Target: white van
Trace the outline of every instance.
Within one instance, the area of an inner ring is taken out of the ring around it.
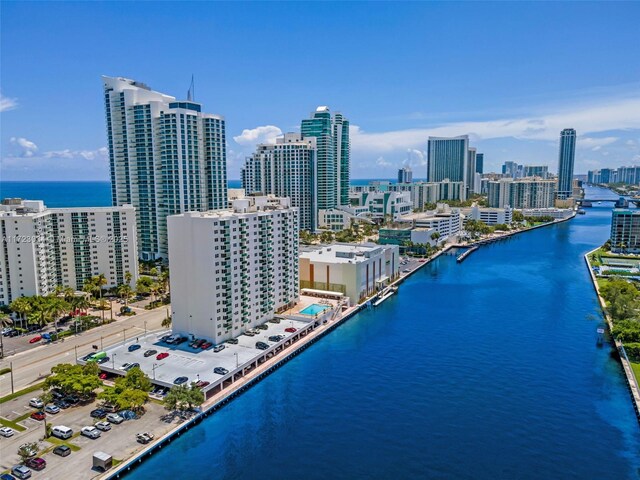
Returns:
[[[73,434],[73,433],[72,429],[66,426],[62,425],[58,426],[56,426],[52,428],[52,435],[58,438],[62,439],[66,439],[70,438]]]

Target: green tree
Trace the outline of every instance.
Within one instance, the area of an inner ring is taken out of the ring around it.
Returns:
[[[105,386],[103,392],[99,393],[99,398],[103,399],[109,403],[117,405],[120,409],[130,409],[134,411],[140,412],[144,410],[144,405],[148,399],[148,392],[152,389],[152,384],[146,375],[138,368],[133,368],[123,377],[116,379],[113,387]]]
[[[45,388],[50,389],[55,387],[60,389],[66,393],[71,393],[90,394],[103,385],[98,376],[100,370],[95,362],[91,362],[84,365],[61,364],[54,366],[51,370],[52,374],[45,379]]]
[[[190,410],[196,406],[201,405],[204,400],[204,395],[201,390],[193,384],[191,386],[183,385],[176,386],[171,389],[165,397],[164,401],[164,405],[167,410],[173,411],[177,410],[182,411]]]
[[[512,221],[515,222],[522,222],[525,220],[524,216],[522,212],[517,210],[514,210],[512,213]]]
[[[31,442],[22,445],[18,448],[17,453],[21,460],[22,464],[26,463],[27,460],[33,457],[37,454],[38,450],[38,442]]]

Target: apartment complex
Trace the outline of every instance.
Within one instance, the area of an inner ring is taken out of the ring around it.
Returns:
[[[640,253],[640,211],[624,209],[613,209],[612,214],[611,231],[610,238],[612,251],[617,253],[621,252],[634,253]]]
[[[174,97],[151,90],[147,85],[127,78],[103,76],[104,96],[113,205],[131,204],[136,208],[139,252],[143,259],[167,258],[167,216],[187,211],[204,211],[227,207],[226,144],[224,118],[218,115],[203,113],[201,105],[191,100],[179,101]]]
[[[512,223],[513,209],[507,206],[502,208],[481,207],[476,204],[471,207],[462,209],[462,212],[468,220],[469,219],[478,220],[483,222],[488,225],[504,224],[508,225]]]
[[[560,135],[558,169],[558,183],[556,196],[560,200],[564,200],[573,197],[573,180],[576,140],[576,130],[569,128],[562,130]]]
[[[503,208],[509,206],[516,209],[531,208],[550,208],[554,206],[556,181],[552,180],[545,180],[538,178],[524,178],[516,180],[508,178],[488,182],[488,203],[490,207],[499,208]]]
[[[413,176],[412,175],[412,171],[410,167],[403,167],[398,170],[398,175],[397,179],[399,184],[403,184],[412,183]]]
[[[290,206],[289,199],[262,196],[235,200],[231,209],[203,212],[188,212],[168,217],[169,241],[169,258],[171,266],[172,317],[174,333],[209,339],[216,344],[239,335],[245,331],[272,318],[276,312],[295,304],[299,298],[298,251],[298,208]]]
[[[623,166],[616,169],[603,168],[603,169],[588,171],[587,178],[587,182],[592,184],[624,183],[630,185],[640,185],[640,167],[636,166],[626,167]]]
[[[451,237],[456,236],[460,231],[462,227],[464,217],[459,209],[455,208],[451,208],[445,204],[438,204],[436,211],[421,213],[413,213],[402,218],[402,222],[408,222],[414,227],[432,229],[439,234],[439,242]]]
[[[337,243],[333,245],[310,247],[300,253],[300,284],[301,288],[339,292],[349,297],[352,303],[356,303],[379,290],[398,277],[399,263],[399,249],[398,245],[350,244]]]
[[[411,213],[413,209],[413,205],[411,201],[411,196],[409,192],[401,192],[386,191],[382,192],[354,192],[350,193],[350,203],[352,208],[343,209],[355,215],[365,213],[360,209],[365,209],[367,217],[376,220],[385,220],[383,219],[397,220],[403,215]]]
[[[0,255],[0,304],[8,304],[20,296],[46,295],[54,292],[57,285],[81,290],[86,280],[103,273],[107,281],[106,288],[125,283],[126,272],[132,273],[131,286],[135,286],[138,275],[138,263],[135,209],[130,204],[119,207],[54,208],[49,210],[40,200],[5,199],[0,207],[0,230],[3,240]]]
[[[328,106],[320,106],[311,114],[311,118],[302,120],[301,127],[302,138],[315,137],[317,148],[317,192],[319,209],[329,209],[342,205],[348,205],[349,198],[350,168],[350,155],[349,122],[342,114],[336,113],[332,116]]]
[[[242,184],[247,195],[265,195],[270,194],[280,197],[290,197],[293,206],[299,208],[299,228],[303,230],[314,231],[318,229],[318,190],[316,137],[303,138],[299,133],[288,133],[281,137],[277,138],[275,144],[262,144],[257,146],[256,153],[246,159],[245,165],[241,172]]]
[[[548,166],[544,165],[524,165],[524,177],[538,177],[543,179],[547,179],[549,174],[548,170]]]

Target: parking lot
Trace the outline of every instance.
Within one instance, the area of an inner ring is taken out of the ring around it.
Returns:
[[[21,462],[17,453],[18,447],[24,443],[39,442],[39,455],[48,463],[43,471],[33,471],[32,479],[84,479],[96,477],[100,473],[91,470],[93,452],[102,451],[112,455],[115,460],[121,460],[130,457],[145,446],[136,442],[136,433],[151,432],[157,438],[166,433],[177,424],[180,420],[166,417],[167,412],[160,404],[149,402],[145,405],[146,413],[138,419],[126,421],[118,425],[112,425],[111,430],[104,432],[95,440],[78,435],[82,427],[93,425],[97,420],[90,417],[90,412],[98,406],[98,401],[87,405],[68,408],[55,415],[47,415],[47,421],[51,426],[64,425],[74,430],[74,436],[63,443],[79,447],[79,451],[73,451],[68,457],[60,457],[50,452],[58,443],[55,439],[51,442],[42,440],[44,436],[44,422],[28,418],[19,423],[27,429],[22,432],[16,432],[10,438],[0,437],[0,472],[5,472]],[[41,392],[33,392],[0,405],[0,416],[9,419],[14,419],[35,409],[27,406],[30,398],[37,396]]]
[[[300,330],[309,327],[309,323],[297,320],[282,320],[279,324],[266,322],[267,330],[261,330],[253,336],[242,335],[237,338],[238,344],[225,343],[225,349],[215,353],[212,347],[204,349],[190,347],[191,340],[175,345],[170,345],[160,339],[171,332],[168,331],[139,336],[105,350],[109,360],[99,365],[104,371],[124,374],[123,366],[127,364],[138,363],[143,372],[157,385],[172,387],[177,377],[187,377],[187,382],[209,382],[211,387],[220,382],[225,376],[213,372],[214,368],[221,367],[232,373],[239,369],[245,369],[266,352],[255,347],[257,342],[263,342],[270,347],[287,343]],[[269,337],[280,334],[284,338],[278,342],[270,341]],[[158,360],[158,354],[169,353],[166,358]],[[141,345],[137,350],[129,351],[131,345]],[[153,354],[145,357],[145,352],[155,350]],[[295,328],[297,332],[286,332],[285,329]]]

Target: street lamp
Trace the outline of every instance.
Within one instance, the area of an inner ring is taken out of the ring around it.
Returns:
[[[101,334],[100,339],[100,346],[102,352],[103,349],[103,337]]]
[[[116,353],[113,353],[112,358],[112,367],[115,371],[115,361]]]
[[[238,354],[237,352],[234,353],[236,360],[236,369],[238,369],[239,365]]]
[[[147,322],[145,319],[144,323],[144,327],[145,337],[147,333]]]
[[[154,382],[156,378],[155,377],[155,370],[158,366],[158,364],[157,363],[153,363],[152,368]]]

